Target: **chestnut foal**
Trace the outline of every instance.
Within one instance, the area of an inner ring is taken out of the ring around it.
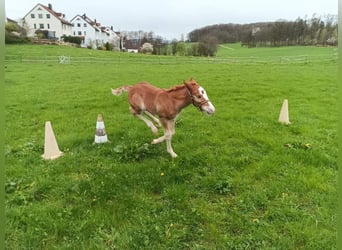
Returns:
[[[215,112],[215,108],[209,99],[204,88],[197,84],[195,80],[191,78],[188,82],[184,80],[182,85],[178,85],[168,89],[161,89],[153,86],[146,82],[138,83],[134,85],[123,86],[116,89],[112,89],[112,94],[117,96],[124,92],[128,92],[128,98],[130,106],[130,112],[135,116],[145,122],[151,129],[154,134],[158,134],[158,128],[163,126],[164,130],[164,135],[152,141],[152,144],[156,144],[166,140],[167,148],[167,152],[173,157],[177,157],[177,155],[173,150],[171,144],[171,139],[175,132],[175,122],[178,115],[183,108],[187,107],[191,103],[201,111],[205,111],[209,116]],[[151,119],[152,120],[147,119],[144,114]]]

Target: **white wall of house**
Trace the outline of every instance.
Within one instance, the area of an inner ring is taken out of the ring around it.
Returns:
[[[55,38],[60,39],[64,35],[68,36],[72,34],[72,27],[70,23],[66,21],[62,21],[64,20],[55,16],[59,13],[54,13],[47,10],[48,7],[44,6],[38,3],[32,10],[25,15],[22,21],[22,25],[27,31],[27,37],[34,37],[36,30],[48,30],[51,36],[53,34]]]
[[[107,27],[101,27],[97,22],[90,19],[84,15],[77,15],[71,19],[72,27],[72,32],[73,36],[78,36],[82,38],[81,47],[90,47],[95,48],[103,46],[108,42],[113,44],[115,46],[119,43],[116,41],[120,38],[117,35],[114,31]]]
[[[106,27],[105,31],[108,33],[108,42],[113,45],[114,49],[120,49],[120,37],[116,34],[112,28]]]
[[[70,21],[72,24],[72,30],[73,36],[78,36],[82,38],[82,41],[81,46],[84,47],[89,47],[96,48],[103,45],[107,41],[104,41],[104,38],[101,33],[102,33],[100,27],[96,26],[94,21],[91,20],[83,15],[77,15]]]
[[[84,47],[90,46],[93,47],[95,46],[96,38],[96,33],[94,27],[89,23],[81,16],[80,15],[76,15],[70,22],[72,23],[72,34],[73,36],[77,36],[82,38],[81,46]]]

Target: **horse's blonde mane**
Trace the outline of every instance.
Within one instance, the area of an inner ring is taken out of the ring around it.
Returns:
[[[177,85],[172,87],[168,89],[164,89],[165,91],[170,92],[176,91],[180,89],[182,89],[186,86],[183,84],[179,85]],[[188,84],[194,85],[198,85],[197,83],[191,82]]]
[[[163,89],[168,92],[176,91],[185,87],[184,85],[177,85],[170,88],[166,89]]]

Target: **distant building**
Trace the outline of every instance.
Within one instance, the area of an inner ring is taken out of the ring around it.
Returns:
[[[17,26],[18,26],[18,22],[7,17],[5,21],[7,23],[11,23]]]
[[[68,36],[72,35],[72,27],[71,23],[66,20],[64,14],[56,12],[52,9],[52,5],[45,6],[41,4],[37,4],[34,8],[25,15],[21,22],[22,27],[26,29],[28,37],[34,37],[39,33],[44,34],[44,38],[55,39],[61,39],[62,35]]]
[[[113,48],[119,49],[120,37],[114,32],[112,26],[111,28],[103,26],[95,20],[93,20],[86,16],[86,14],[81,15],[77,15],[71,19],[72,29],[72,35],[80,37],[82,41],[81,44],[82,47],[96,48],[104,46],[107,42],[112,45]]]
[[[141,46],[140,47],[141,40],[139,39],[126,39],[125,41],[124,39],[123,45],[124,43],[124,47],[123,49],[128,52],[134,53],[138,53]]]

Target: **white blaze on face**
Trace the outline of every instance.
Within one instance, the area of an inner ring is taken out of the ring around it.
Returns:
[[[213,114],[215,112],[215,108],[211,102],[210,102],[206,92],[204,88],[200,86],[198,89],[199,93],[203,96],[204,99],[208,101],[208,103],[204,104],[202,107],[203,110],[207,112],[207,114]]]

